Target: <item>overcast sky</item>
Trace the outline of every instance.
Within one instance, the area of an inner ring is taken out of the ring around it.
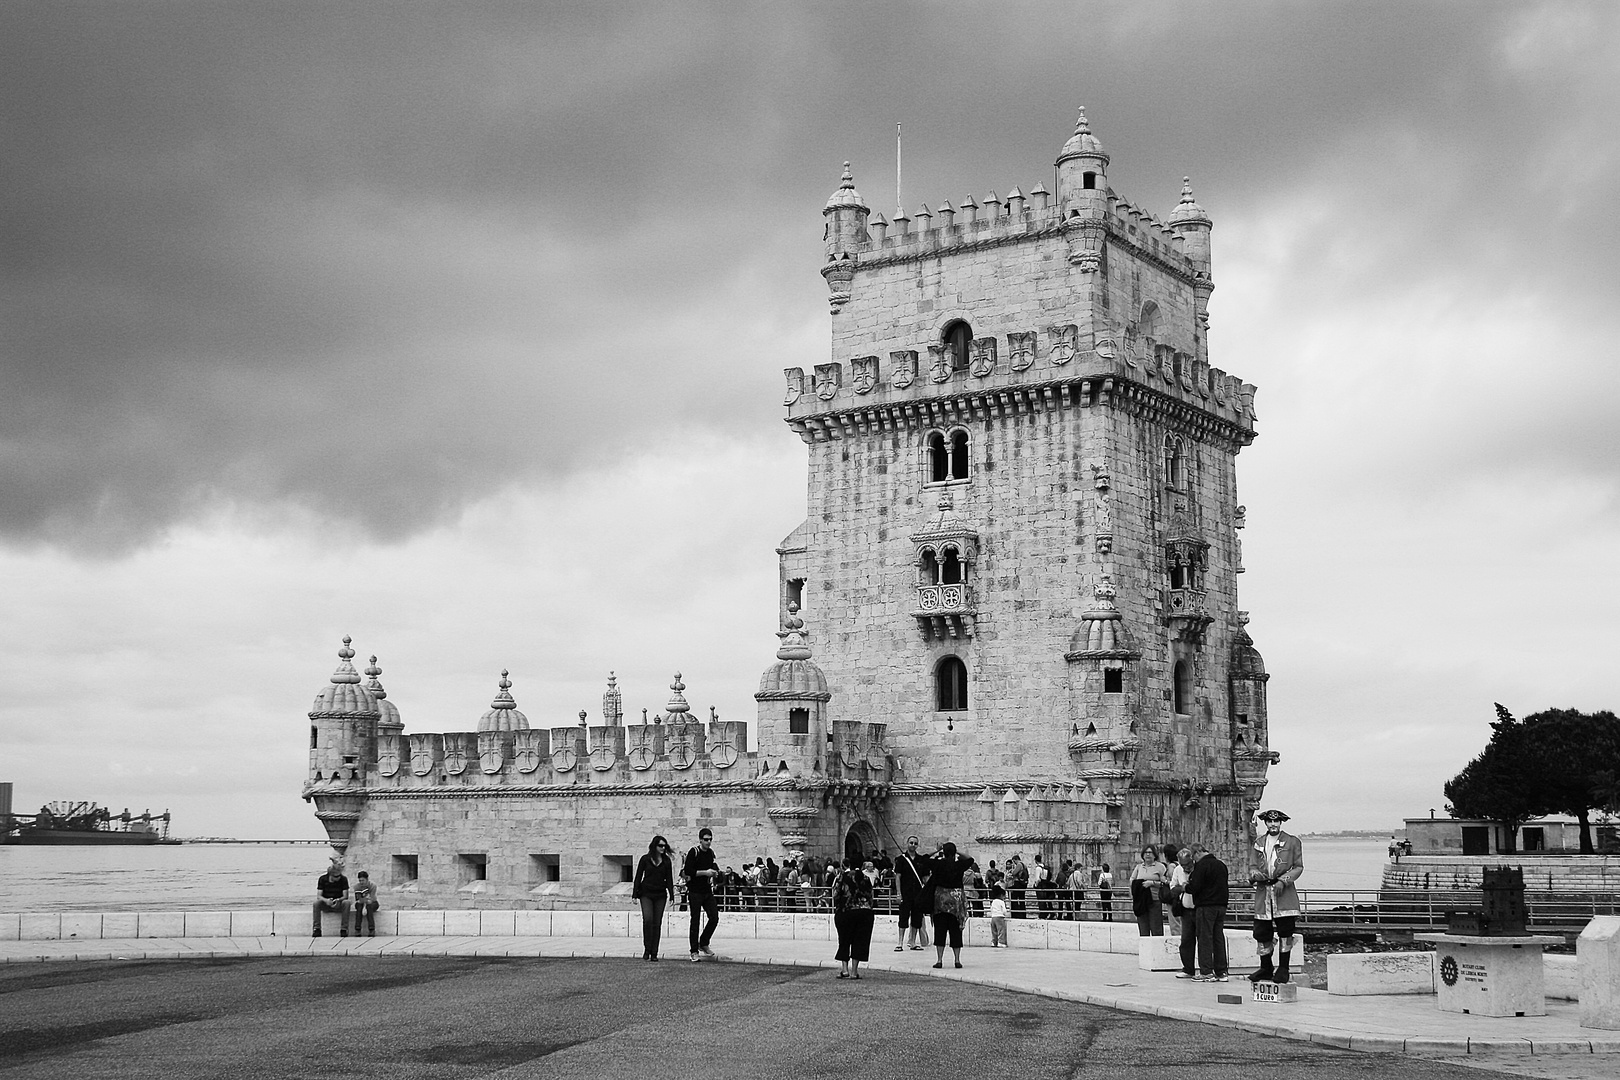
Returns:
[[[781,370],[829,358],[820,212],[847,158],[870,205],[893,211],[895,122],[904,122],[906,206],[1045,183],[1082,103],[1112,159],[1112,187],[1164,215],[1187,175],[1215,223],[1211,360],[1259,386],[1259,439],[1239,457],[1240,497],[1249,509],[1240,597],[1268,666],[1275,767],[1269,797],[1303,829],[1384,828],[1443,804],[1440,785],[1485,743],[1494,700],[1522,715],[1545,707],[1620,708],[1620,420],[1620,135],[1620,7],[1604,3],[638,4],[12,3],[0,7],[0,771],[24,811],[58,798],[175,812],[178,835],[322,836],[301,787],[308,711],[350,633],[362,659],[376,652],[409,731],[473,729],[508,667],[518,705],[538,727],[597,712],[608,671],[617,671],[630,717],[661,708],[678,669],[694,707],[742,720],[775,646],[775,544],[803,518],[805,449],[780,421]]]

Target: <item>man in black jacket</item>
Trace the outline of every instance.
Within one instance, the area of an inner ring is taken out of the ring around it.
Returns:
[[[1193,910],[1200,977],[1203,981],[1228,982],[1228,959],[1224,935],[1226,910],[1229,902],[1229,874],[1227,866],[1202,844],[1193,844],[1193,861],[1183,902]]]
[[[909,931],[909,945],[914,950],[921,950],[930,944],[926,923],[933,910],[933,894],[929,884],[932,868],[929,858],[919,853],[917,836],[907,836],[906,848],[895,865],[895,879],[899,889],[898,924],[899,937],[894,951],[904,951]]]
[[[716,879],[721,876],[712,846],[713,831],[705,827],[699,831],[699,845],[689,850],[683,863],[682,874],[687,880],[690,915],[689,936],[692,962],[698,962],[701,956],[713,958],[710,942],[717,926],[719,914],[714,894]],[[706,920],[700,935],[700,922],[706,914]]]

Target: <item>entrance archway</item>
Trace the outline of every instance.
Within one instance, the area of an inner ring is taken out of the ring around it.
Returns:
[[[844,860],[858,867],[866,858],[875,857],[879,849],[878,836],[873,826],[864,821],[857,821],[849,828],[844,841]]]

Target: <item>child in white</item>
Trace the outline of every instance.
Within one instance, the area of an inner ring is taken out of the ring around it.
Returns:
[[[1008,910],[1004,897],[1004,889],[998,884],[992,887],[989,910],[992,937],[991,948],[1007,947],[1007,926]]]

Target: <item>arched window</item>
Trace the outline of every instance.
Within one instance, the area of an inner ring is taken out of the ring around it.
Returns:
[[[919,563],[920,573],[920,584],[927,585],[940,584],[940,569],[935,552],[931,549],[924,549]]]
[[[928,483],[936,483],[968,479],[969,473],[970,451],[969,436],[965,430],[958,429],[947,434],[942,432],[931,432],[927,438],[928,457],[927,466]]]
[[[1192,695],[1191,668],[1186,660],[1178,660],[1175,665],[1173,673],[1174,691],[1174,711],[1178,714],[1187,714],[1191,711]]]
[[[954,548],[945,548],[943,561],[939,566],[938,571],[939,575],[938,580],[940,584],[958,584],[962,582],[962,565],[957,552]]]
[[[938,483],[943,482],[950,478],[950,463],[944,434],[939,432],[930,433],[928,441],[929,455],[929,472],[930,482]]]
[[[958,430],[952,433],[950,444],[949,466],[951,479],[964,480],[968,478],[968,434],[964,431]]]
[[[1164,473],[1166,486],[1178,490],[1183,488],[1185,480],[1182,441],[1174,436],[1166,436],[1164,443]]]
[[[936,667],[935,674],[937,711],[959,711],[967,709],[968,705],[967,667],[959,657],[947,656]]]
[[[953,373],[967,371],[969,359],[969,346],[972,336],[971,326],[965,321],[956,320],[945,327],[942,336],[942,343],[949,359],[950,368]]]
[[[1138,333],[1151,344],[1156,343],[1159,337],[1158,317],[1159,309],[1153,301],[1147,301],[1142,306],[1138,320]]]

